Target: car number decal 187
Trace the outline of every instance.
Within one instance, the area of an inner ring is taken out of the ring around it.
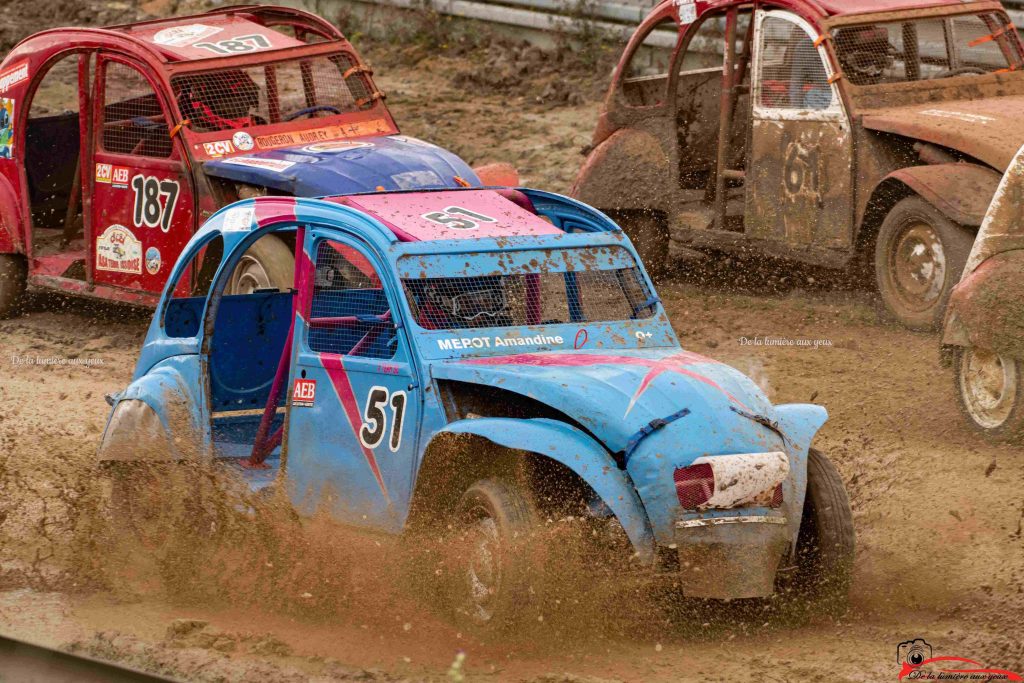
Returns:
[[[131,186],[134,192],[133,223],[136,227],[159,227],[165,233],[169,231],[175,209],[176,202],[180,192],[180,184],[176,181],[166,179],[162,180],[153,176],[144,176],[140,174],[132,177]]]
[[[270,48],[271,44],[267,37],[261,34],[252,34],[213,42],[203,42],[195,43],[192,47],[205,49],[220,55],[240,54]]]
[[[392,415],[392,420],[390,428],[389,448],[393,453],[400,448],[404,423],[404,416],[407,400],[406,392],[400,390],[390,393],[386,387],[373,386],[368,394],[363,416],[364,420],[359,431],[360,442],[368,448],[375,449],[381,444],[388,429],[388,418],[384,407],[390,404]]]

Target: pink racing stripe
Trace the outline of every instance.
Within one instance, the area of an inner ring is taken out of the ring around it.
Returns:
[[[356,440],[362,449],[365,458],[386,500],[390,501],[388,493],[377,462],[372,450],[363,445],[359,437],[359,430],[362,425],[362,418],[350,380],[341,357],[327,354],[319,354],[320,360],[326,370],[345,413]]]

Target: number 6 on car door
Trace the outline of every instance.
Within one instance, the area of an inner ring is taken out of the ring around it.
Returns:
[[[387,387],[373,386],[368,394],[363,415],[364,420],[359,433],[361,443],[370,449],[376,449],[380,444],[388,428],[388,421],[384,406],[390,404],[393,417],[391,424],[389,442],[389,449],[394,453],[400,448],[406,403],[406,394],[403,390],[389,394]]]

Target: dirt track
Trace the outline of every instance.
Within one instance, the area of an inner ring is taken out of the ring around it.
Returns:
[[[105,550],[82,542],[94,489],[90,461],[108,412],[102,396],[127,384],[149,317],[110,306],[89,306],[48,296],[36,297],[25,316],[0,325],[0,631],[115,658],[197,680],[252,680],[443,678],[460,650],[466,653],[465,674],[472,679],[557,681],[658,680],[872,681],[897,679],[896,643],[922,636],[941,654],[970,657],[991,666],[1024,670],[1024,533],[1024,453],[979,443],[957,414],[949,371],[939,367],[936,337],[912,333],[878,322],[869,293],[815,289],[772,293],[721,290],[730,272],[719,267],[711,284],[684,273],[659,288],[684,346],[740,367],[767,388],[776,402],[813,400],[826,406],[832,416],[816,444],[834,459],[848,484],[859,537],[852,612],[840,623],[821,621],[802,627],[781,626],[748,616],[732,621],[652,609],[648,623],[631,610],[582,610],[578,629],[540,626],[525,638],[483,643],[458,633],[402,596],[375,594],[389,551],[345,547],[325,558],[345,559],[366,590],[338,613],[281,609],[281,600],[187,599],[159,584],[145,592],[110,581]],[[597,113],[594,102],[553,108],[512,95],[467,98],[450,78],[466,61],[423,62],[416,68],[379,69],[379,79],[404,130],[452,149],[473,163],[508,159],[523,170],[526,184],[566,191]],[[757,337],[822,340],[819,348],[750,346],[740,341]],[[206,626],[173,622],[183,618],[202,619]],[[303,596],[283,599],[301,606]]]

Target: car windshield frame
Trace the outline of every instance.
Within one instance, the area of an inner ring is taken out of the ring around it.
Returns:
[[[372,79],[372,70],[365,66],[357,52],[346,42],[331,41],[262,52],[239,65],[237,57],[221,57],[168,64],[164,76],[169,95],[168,99],[178,121],[187,122],[188,117],[182,109],[175,79],[221,73],[232,70],[261,69],[289,63],[298,63],[308,60],[323,60],[337,57],[348,60],[356,71],[349,78],[360,78],[371,101],[364,107],[347,110],[337,114],[325,112],[318,116],[299,118],[293,121],[279,120],[234,128],[228,127],[205,130],[193,125],[191,121],[182,126],[182,133],[196,147],[205,142],[230,138],[235,133],[243,131],[255,137],[277,133],[345,126],[364,121],[372,121],[382,130],[370,132],[395,133],[397,129],[384,102],[384,95]],[[352,132],[351,135],[361,135],[367,132]]]
[[[901,15],[884,15],[853,17],[833,24],[826,29],[832,54],[847,86],[868,91],[918,83],[938,82],[968,74],[959,72],[965,69],[981,69],[983,62],[962,57],[962,49],[990,49],[997,46],[1005,63],[994,65],[983,73],[970,73],[976,77],[1021,70],[1024,66],[1024,47],[1005,11],[991,8],[943,13],[917,12]],[[957,35],[956,21],[973,18],[983,21],[987,17],[1000,22],[999,26],[988,26],[989,33],[972,38]],[[930,23],[942,25],[942,55],[929,56],[922,51],[922,46],[939,44],[922,42],[920,29]],[[885,76],[884,71],[897,68],[895,64],[902,64],[903,77]],[[926,75],[944,61],[948,75]],[[916,38],[916,45],[908,50],[904,45],[908,37]],[[1006,51],[1016,52],[1015,61]]]

